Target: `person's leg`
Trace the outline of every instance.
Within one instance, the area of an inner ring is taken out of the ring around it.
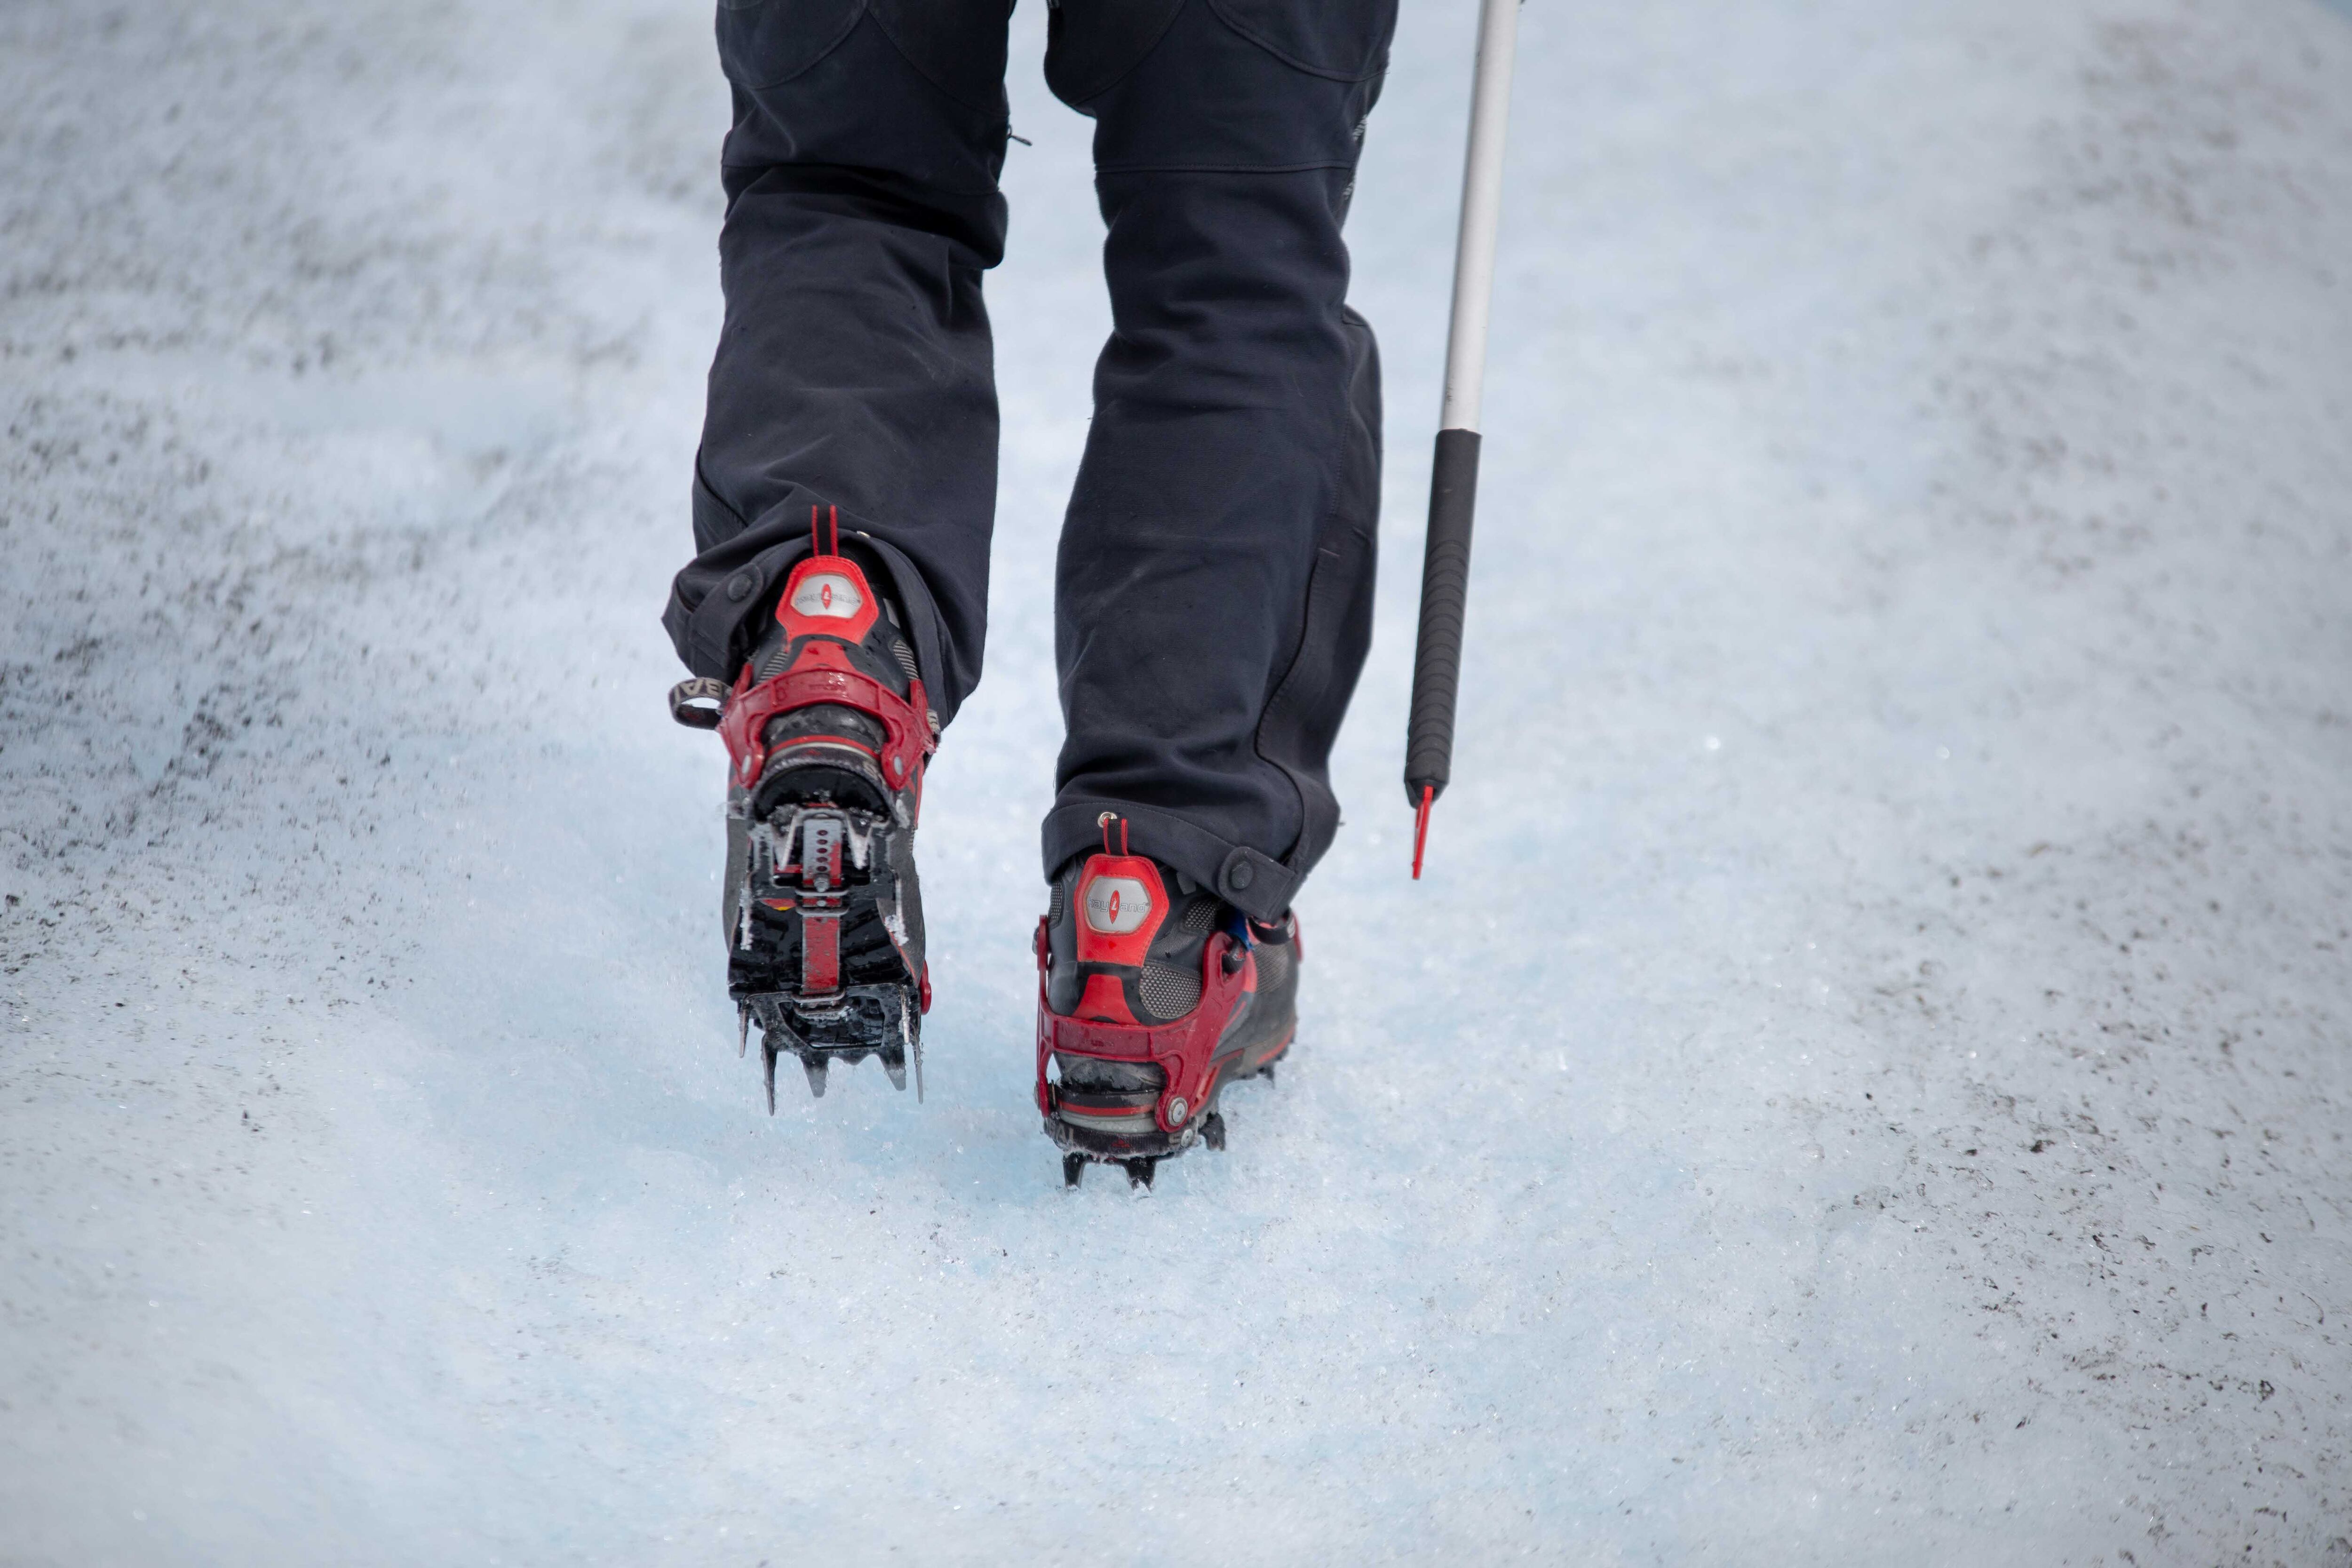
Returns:
[[[980,678],[999,429],[981,273],[1002,258],[1006,211],[996,186],[1009,129],[1003,84],[1008,6],[972,0],[720,0],[718,43],[736,108],[721,165],[729,203],[719,245],[726,313],[713,367],[692,499],[697,556],[677,577],[664,620],[681,658],[697,675],[732,682],[770,620],[786,573],[809,548],[811,504],[838,507],[844,539],[867,541],[907,617],[932,705],[944,723]]]
[[[677,575],[664,621],[694,676],[671,692],[679,721],[718,730],[730,758],[722,904],[730,981],[746,1039],[758,1027],[772,1111],[778,1058],[794,1056],[820,1095],[831,1065],[877,1057],[894,1082],[921,1081],[920,1024],[930,996],[914,847],[926,760],[980,671],[996,467],[997,416],[980,273],[1002,256],[1005,212],[995,185],[1006,142],[1004,6],[986,0],[721,0],[718,38],[737,108],[723,162],[729,205],[719,244],[726,317],[713,366],[693,496],[698,557]]]
[[[1059,96],[1097,120],[1096,155],[1115,330],[1097,368],[1095,419],[1061,540],[1056,651],[1067,732],[1043,847],[1047,876],[1099,842],[1101,813],[1124,817],[1132,845],[1261,920],[1276,920],[1337,829],[1326,759],[1369,644],[1380,466],[1378,365],[1370,330],[1344,304],[1349,268],[1340,233],[1365,121],[1384,68],[1395,0],[1068,0],[1054,13],[1048,78]]]

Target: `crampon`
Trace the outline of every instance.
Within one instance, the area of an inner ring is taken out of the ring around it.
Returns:
[[[1222,1094],[1236,1079],[1273,1075],[1294,1037],[1299,947],[1295,917],[1267,926],[1253,921],[1181,873],[1125,849],[1125,823],[1120,823],[1121,853],[1109,851],[1111,813],[1104,816],[1105,851],[1075,860],[1056,879],[1034,941],[1039,978],[1036,1098],[1045,1131],[1062,1152],[1065,1184],[1077,1186],[1090,1163],[1120,1165],[1134,1186],[1150,1186],[1160,1163],[1200,1144],[1221,1151],[1226,1142]]]
[[[797,1058],[815,1096],[824,1094],[829,1066],[877,1057],[895,1087],[905,1088],[910,1065],[921,1098],[921,1021],[929,1001],[920,899],[913,855],[923,775],[939,728],[896,608],[875,589],[860,562],[841,552],[836,511],[826,541],[812,507],[812,552],[788,576],[773,620],[732,688],[709,679],[683,681],[670,692],[671,713],[681,724],[719,731],[729,752],[728,859],[722,910],[730,952],[729,989],[739,1008],[739,1055],[759,1030],[769,1111],[774,1112],[777,1059]]]

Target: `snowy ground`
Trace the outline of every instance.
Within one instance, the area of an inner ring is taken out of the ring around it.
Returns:
[[[715,937],[719,752],[661,714],[672,664],[654,618],[686,539],[685,481],[715,317],[715,148],[725,106],[696,0],[110,5],[15,0],[0,31],[0,1561],[10,1564],[1568,1562],[2352,1565],[2352,25],[2311,0],[1683,1],[1527,8],[1462,756],[1417,888],[1395,775],[1469,38],[1465,0],[1411,3],[1355,210],[1360,301],[1385,334],[1393,423],[1382,628],[1339,765],[1353,823],[1304,900],[1310,986],[1296,1068],[1232,1097],[1232,1152],[1066,1194],[1028,1102],[1035,841],[1055,740],[1043,596],[1102,317],[1082,123],[1039,85],[1040,6],[1016,16],[1013,258],[992,281],[1008,420],[992,665],[934,771],[924,837],[937,979],[928,1107],[864,1068],[768,1119],[735,1046]]]

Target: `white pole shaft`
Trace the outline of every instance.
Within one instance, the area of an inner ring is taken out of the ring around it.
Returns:
[[[1519,0],[1482,0],[1440,428],[1478,430],[1502,190],[1502,176]]]

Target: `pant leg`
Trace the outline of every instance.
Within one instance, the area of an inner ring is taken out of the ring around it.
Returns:
[[[1107,809],[1129,817],[1132,843],[1265,919],[1278,914],[1335,834],[1339,811],[1328,779],[1328,754],[1370,644],[1380,458],[1378,357],[1369,326],[1345,305],[1349,264],[1340,233],[1366,115],[1376,97],[1394,19],[1394,0],[1066,0],[1054,14],[1047,77],[1060,96],[1097,120],[1096,157],[1115,330],[1097,366],[1095,418],[1061,539],[1055,647],[1067,732],[1042,849],[1048,872],[1100,840],[1097,818]]]
[[[981,273],[1002,257],[1007,214],[997,186],[1009,126],[1003,84],[1008,5],[988,0],[720,0],[718,42],[736,108],[721,163],[729,202],[719,244],[725,316],[713,363],[693,493],[696,558],[677,574],[664,620],[682,659],[698,674],[732,680],[792,563],[808,549],[810,505],[839,506],[845,539],[862,534],[891,578],[940,719],[947,721],[980,678],[996,478],[998,417]]]

